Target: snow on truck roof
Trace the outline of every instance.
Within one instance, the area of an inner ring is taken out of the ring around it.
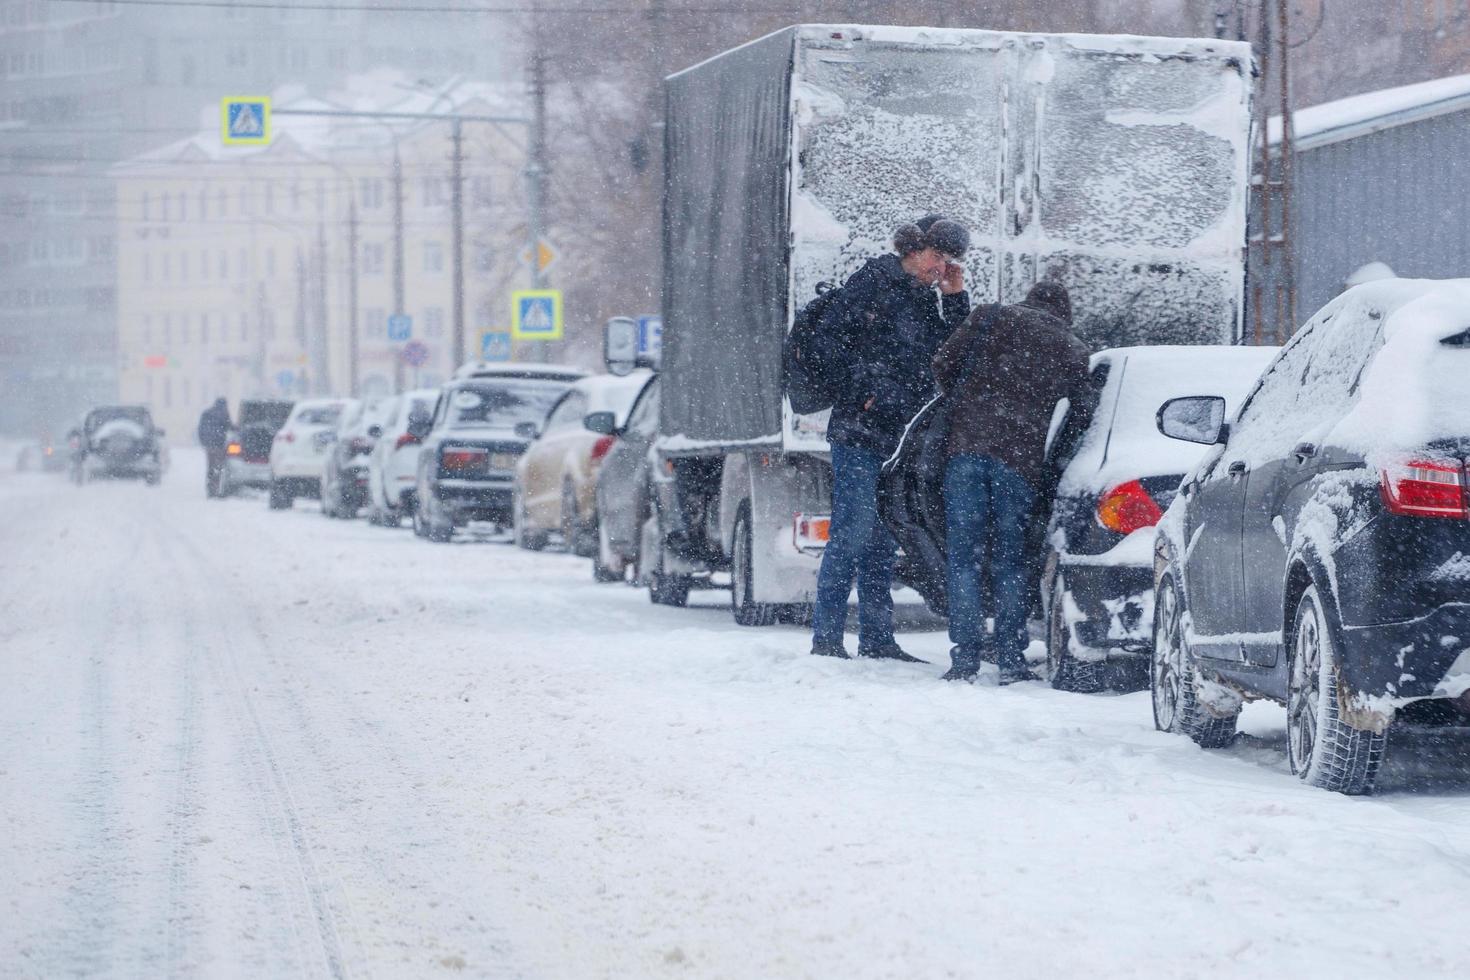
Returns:
[[[786,32],[806,41],[864,41],[887,44],[907,44],[919,47],[990,47],[1021,40],[1047,39],[1063,42],[1076,49],[1157,57],[1206,56],[1234,56],[1251,62],[1250,43],[1209,38],[1188,38],[1124,35],[999,31],[968,28],[942,28],[887,25],[837,24],[811,23],[792,25],[750,40],[667,76],[671,80],[745,48]]]
[[[1295,150],[1306,150],[1470,108],[1470,73],[1403,86],[1364,93],[1301,109],[1293,113],[1293,131]],[[1281,116],[1272,116],[1268,121],[1268,137],[1273,144],[1280,142],[1282,130]]]

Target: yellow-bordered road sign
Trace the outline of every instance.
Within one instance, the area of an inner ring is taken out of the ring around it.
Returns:
[[[525,290],[512,292],[512,336],[519,340],[560,340],[563,336],[563,310],[562,295],[559,290]]]
[[[221,99],[221,110],[222,142],[228,145],[269,144],[271,135],[271,101],[269,97],[259,96],[234,96]]]

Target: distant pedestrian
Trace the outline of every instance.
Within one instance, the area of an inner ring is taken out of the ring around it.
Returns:
[[[220,485],[227,456],[228,439],[231,423],[226,400],[218,397],[213,405],[202,413],[198,425],[197,433],[200,444],[205,450],[207,459],[206,482],[206,492],[208,497],[220,496]]]
[[[877,519],[877,490],[882,463],[893,453],[907,423],[935,392],[931,357],[970,310],[960,262],[969,245],[969,233],[959,222],[932,215],[896,230],[893,253],[871,259],[850,277],[823,316],[824,362],[834,365],[838,383],[826,435],[833,451],[832,522],[819,573],[813,621],[813,655],[848,658],[843,642],[848,597],[856,577],[859,603],[859,656],[914,661],[894,639],[891,585],[897,544]]]
[[[1024,658],[1028,609],[1026,531],[1036,494],[1043,482],[1045,442],[1056,404],[1066,397],[1084,428],[1094,404],[1088,379],[1088,350],[1071,332],[1071,302],[1065,287],[1055,282],[1039,282],[1021,304],[979,306],[941,348],[932,363],[939,382],[950,398],[947,468],[944,479],[948,596],[952,667],[945,680],[974,680],[987,645],[984,593],[989,591],[994,611],[994,652],[1003,684],[1032,678]]]

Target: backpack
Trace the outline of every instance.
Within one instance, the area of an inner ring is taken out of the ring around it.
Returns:
[[[833,326],[824,322],[825,316],[843,289],[830,282],[822,282],[817,285],[817,296],[798,311],[783,346],[784,388],[794,414],[811,414],[831,408],[836,401],[841,382],[840,365],[829,363],[830,358],[824,356],[824,333]]]

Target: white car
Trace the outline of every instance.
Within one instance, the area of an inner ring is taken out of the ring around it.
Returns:
[[[388,527],[397,527],[403,516],[413,513],[417,459],[422,440],[408,431],[409,418],[415,414],[432,415],[439,393],[439,389],[419,389],[393,397],[385,407],[382,417],[382,432],[368,460],[368,519],[370,523]]]
[[[588,376],[588,372],[582,369],[564,365],[521,362],[492,362],[476,361],[465,363],[454,372],[453,380],[492,379],[518,378],[525,379],[573,382]]]
[[[297,402],[284,426],[274,437],[269,458],[270,470],[269,508],[274,509],[289,509],[297,496],[319,497],[322,472],[327,455],[336,437],[336,427],[344,411],[353,401],[340,399],[311,399]]]

